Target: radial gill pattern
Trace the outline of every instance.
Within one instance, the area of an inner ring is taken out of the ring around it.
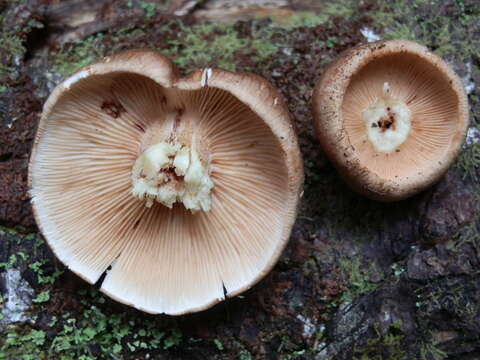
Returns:
[[[32,195],[37,217],[45,236],[59,258],[74,271],[93,283],[109,268],[101,289],[114,298],[149,312],[177,314],[203,307],[224,297],[224,288],[229,293],[246,286],[265,268],[283,235],[283,220],[295,210],[290,206],[285,206],[288,174],[279,143],[269,127],[250,108],[226,91],[210,87],[189,91],[162,88],[149,78],[125,73],[115,73],[111,75],[93,76],[72,86],[70,90],[61,96],[43,124],[32,167]],[[131,195],[131,169],[138,155],[152,141],[165,140],[174,120],[187,122],[192,139],[201,150],[202,158],[208,162],[213,185],[211,211],[193,213],[176,203],[171,210],[156,202],[150,209]],[[432,114],[428,114],[428,122],[416,132],[438,127]],[[419,110],[422,102],[433,101],[431,95],[417,98],[415,105]],[[444,103],[434,114],[444,114],[446,107]],[[182,108],[180,120],[174,116]],[[352,92],[361,93],[359,89],[352,88]],[[411,93],[402,88],[405,96]],[[432,135],[432,142],[440,140]],[[361,132],[352,126],[352,131]]]
[[[344,125],[351,143],[357,152],[361,163],[382,178],[393,180],[413,174],[417,175],[418,169],[427,169],[438,162],[442,163],[442,158],[448,150],[458,117],[458,99],[447,78],[440,72],[435,70],[433,65],[416,54],[390,54],[378,58],[371,61],[353,76],[345,94],[342,106]],[[390,85],[392,98],[405,103],[410,110],[412,115],[410,132],[407,139],[392,153],[377,152],[368,139],[365,124],[362,120],[362,112],[375,102],[382,94],[385,82]]]

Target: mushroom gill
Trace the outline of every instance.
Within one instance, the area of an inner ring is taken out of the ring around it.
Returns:
[[[444,61],[424,47],[413,42],[401,40],[392,40],[365,44],[350,49],[341,54],[337,60],[327,67],[315,87],[312,104],[316,134],[326,154],[349,185],[358,192],[376,200],[385,201],[397,201],[411,196],[438,181],[458,155],[468,127],[468,102],[460,79]]]
[[[73,82],[67,79],[51,97],[45,107],[31,160],[30,171],[32,201],[37,222],[54,252],[68,267],[93,284],[110,267],[100,289],[115,299],[147,312],[178,314],[204,309],[225,298],[224,287],[229,295],[234,295],[250,287],[272,267],[288,239],[295,215],[302,177],[299,152],[284,104],[273,109],[272,90],[266,95],[257,93],[261,86],[250,75],[229,73],[216,69],[209,72],[213,84],[206,84],[199,71],[189,77],[169,83],[142,70],[132,70],[125,55],[121,54],[105,63],[91,65],[87,70],[89,75]],[[238,80],[233,84],[251,93],[252,101],[238,100],[243,96],[224,89],[232,76]],[[159,66],[158,61],[150,60],[149,67]]]
[[[401,56],[390,54],[371,61],[355,74],[346,90],[341,110],[343,114],[345,128],[352,145],[357,151],[360,162],[382,178],[393,179],[410,175],[441,160],[450,147],[451,135],[455,130],[458,114],[458,98],[449,83],[449,79],[438,73],[432,64],[413,54],[405,54]]]

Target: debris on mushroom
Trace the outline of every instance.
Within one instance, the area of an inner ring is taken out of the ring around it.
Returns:
[[[234,73],[218,69],[197,70],[179,79],[173,64],[159,53],[145,50],[123,52],[87,66],[56,87],[44,106],[30,161],[29,180],[33,211],[38,225],[57,257],[73,271],[90,283],[102,282],[99,289],[114,299],[151,313],[182,314],[205,309],[228,297],[237,295],[254,285],[272,268],[289,238],[301,192],[303,172],[299,148],[287,109],[275,89],[265,80],[252,74]]]
[[[395,40],[375,42],[350,49],[329,66],[316,85],[313,97],[313,111],[317,136],[326,154],[352,188],[367,196],[380,201],[397,201],[411,196],[438,181],[455,159],[461,148],[468,126],[468,103],[461,81],[443,60],[421,45],[408,41]]]

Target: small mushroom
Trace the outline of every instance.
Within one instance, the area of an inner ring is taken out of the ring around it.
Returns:
[[[30,161],[29,178],[33,208],[37,223],[57,257],[73,271],[90,283],[101,281],[101,290],[116,300],[150,313],[181,314],[205,309],[230,296],[236,295],[254,285],[273,267],[288,239],[294,222],[303,179],[302,163],[296,137],[286,107],[273,87],[265,80],[255,75],[214,69],[198,70],[183,78],[178,78],[174,65],[160,54],[146,50],[124,52],[89,65],[68,78],[55,88],[44,106]]]
[[[421,45],[408,41],[395,40],[377,42],[359,46],[348,50],[329,66],[316,85],[313,95],[313,111],[316,133],[327,156],[351,187],[360,193],[377,200],[387,202],[400,200],[411,196],[438,181],[458,155],[468,127],[468,102],[461,81],[451,68],[440,58]]]

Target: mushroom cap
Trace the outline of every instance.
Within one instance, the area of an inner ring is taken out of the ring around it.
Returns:
[[[468,126],[468,101],[461,81],[451,68],[439,57],[432,53],[425,47],[413,42],[401,40],[375,42],[351,48],[340,55],[338,59],[330,64],[317,83],[313,94],[312,105],[316,134],[327,156],[347,183],[356,191],[373,199],[387,202],[401,200],[421,191],[436,182],[445,173],[460,151]],[[411,129],[407,139],[392,153],[382,153],[376,150],[368,140],[361,112],[377,100],[386,82],[391,85],[392,96],[404,102],[412,112]]]
[[[287,108],[277,91],[263,78],[248,73],[235,73],[218,69],[197,70],[180,79],[173,64],[164,56],[149,50],[135,50],[120,53],[87,66],[66,79],[54,89],[44,106],[29,164],[29,182],[32,205],[37,224],[57,257],[71,270],[90,283],[101,281],[101,291],[118,301],[150,313],[182,314],[206,309],[230,296],[234,296],[250,288],[271,270],[288,240],[295,218],[303,181],[303,167],[295,133]],[[162,127],[172,110],[182,106],[182,114],[203,160],[209,162],[213,181],[212,208],[209,212],[190,212],[178,203],[171,210],[157,202],[150,209],[131,195],[131,171],[136,158],[152,141],[165,135]]]

